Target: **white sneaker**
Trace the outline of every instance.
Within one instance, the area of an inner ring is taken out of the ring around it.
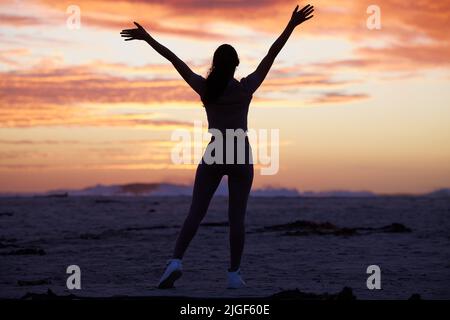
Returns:
[[[227,275],[228,280],[228,284],[227,288],[232,289],[234,289],[246,287],[246,283],[245,282],[242,278],[240,274],[240,269],[236,270],[238,271],[232,272],[228,272],[228,277]]]
[[[167,266],[158,284],[158,288],[160,289],[164,289],[173,288],[174,286],[174,282],[181,277],[182,273],[182,261],[179,259],[171,259],[167,261]]]

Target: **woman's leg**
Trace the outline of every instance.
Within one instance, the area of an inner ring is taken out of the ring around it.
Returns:
[[[202,163],[197,168],[193,191],[192,201],[188,215],[185,220],[177,239],[173,255],[173,258],[181,260],[189,244],[196,233],[200,223],[206,214],[210,201],[214,194],[223,176],[218,165],[210,165]]]
[[[229,200],[229,208],[230,238],[230,271],[235,271],[239,268],[245,240],[245,217],[248,197],[250,192],[253,180],[253,164],[243,164],[241,165],[234,165],[228,174]]]

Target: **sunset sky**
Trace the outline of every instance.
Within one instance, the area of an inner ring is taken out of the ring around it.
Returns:
[[[197,73],[206,76],[213,52],[221,43],[231,43],[238,52],[241,62],[235,76],[238,80],[253,71],[288,21],[295,5],[308,3],[288,0],[219,0],[117,1],[95,0],[0,0],[0,192],[32,192],[63,188],[79,188],[93,185],[135,182],[193,183],[195,166],[173,165],[169,154],[175,143],[170,140],[172,131],[178,128],[193,130],[193,121],[202,120],[206,124],[206,116],[197,95],[191,90],[169,63],[144,42],[124,42],[119,34],[122,29],[133,27],[132,21],[138,21],[158,40],[172,50]],[[450,186],[450,1],[356,0],[314,0],[315,17],[298,27],[278,57],[266,80],[254,96],[249,115],[249,128],[280,129],[280,170],[277,175],[263,176],[256,172],[254,187],[285,187],[316,191],[342,189],[371,191],[383,193],[419,193]],[[372,3],[381,8],[381,30],[369,30],[366,25],[367,8]],[[66,23],[68,5],[77,5],[81,10],[81,29],[69,29]]]

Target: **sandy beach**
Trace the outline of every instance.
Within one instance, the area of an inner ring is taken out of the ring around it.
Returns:
[[[154,288],[171,253],[176,236],[189,207],[190,197],[59,197],[13,197],[0,199],[0,298],[20,298],[29,293],[45,293],[49,289],[57,295],[73,294],[92,297],[133,296],[242,297],[265,297],[287,290],[295,289],[318,294],[339,292],[345,287],[351,287],[357,299],[407,299],[413,294],[418,294],[424,299],[450,299],[450,244],[449,229],[450,201],[448,197],[386,197],[352,198],[254,197],[250,199],[247,218],[247,236],[242,271],[249,287],[241,290],[225,290],[228,256],[227,198],[223,197],[214,198],[209,211],[184,259],[184,275],[177,283],[176,288],[162,291]],[[66,267],[75,264],[81,268],[81,290],[67,290],[66,285]],[[366,286],[366,267],[377,264],[381,269],[381,290],[368,290]]]

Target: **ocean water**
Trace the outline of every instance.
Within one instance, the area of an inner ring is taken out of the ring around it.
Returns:
[[[346,286],[351,287],[358,299],[406,299],[416,292],[424,299],[450,299],[450,198],[414,197],[328,198],[251,198],[248,205],[246,245],[241,270],[249,287],[241,290],[225,290],[229,255],[227,217],[227,198],[214,197],[209,211],[184,257],[184,274],[172,290],[157,290],[155,286],[170,256],[177,234],[189,208],[190,197],[78,197],[56,198],[44,197],[0,198],[0,298],[19,298],[28,293],[43,293],[50,289],[61,296],[71,293],[81,296],[107,297],[124,295],[133,296],[256,297],[269,296],[284,290],[294,289],[314,293],[336,293]],[[298,235],[285,235],[291,230],[271,230],[265,227],[290,223],[299,220],[319,223],[328,222],[341,228],[368,228],[356,234],[311,232]],[[367,276],[366,270],[369,265],[378,265],[381,270],[381,290],[369,290],[366,285]],[[66,285],[68,265],[78,265],[81,270],[81,290],[68,290]],[[382,227],[399,223],[412,232],[386,232]]]

